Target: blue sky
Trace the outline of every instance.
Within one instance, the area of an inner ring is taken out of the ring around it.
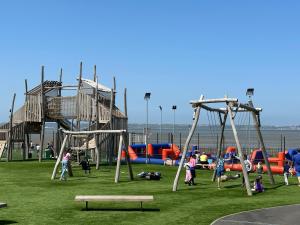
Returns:
[[[187,123],[191,122],[192,110],[188,102],[203,94],[208,98],[222,97],[226,94],[246,101],[245,90],[249,87],[255,87],[255,104],[264,108],[261,123],[271,125],[293,125],[300,124],[300,102],[299,98],[300,68],[300,5],[299,1],[260,0],[246,1],[137,1],[81,1],[77,0],[25,1],[3,0],[0,4],[0,23],[1,33],[0,50],[0,74],[1,78],[0,95],[0,121],[7,120],[13,92],[17,93],[16,108],[22,105],[24,98],[24,79],[27,78],[31,88],[40,82],[40,66],[45,65],[46,80],[57,79],[61,66],[64,70],[64,83],[76,83],[75,78],[78,74],[80,61],[84,62],[84,77],[92,78],[93,65],[97,64],[100,81],[107,86],[112,86],[112,77],[117,76],[118,104],[122,109],[123,89],[127,87],[128,95],[129,121],[142,123],[146,121],[145,112],[146,105],[143,98],[146,91],[150,91],[152,95],[149,104],[150,123],[159,123],[160,119],[159,105],[163,106],[164,123],[172,123],[173,117],[171,106],[177,104],[176,123]]]

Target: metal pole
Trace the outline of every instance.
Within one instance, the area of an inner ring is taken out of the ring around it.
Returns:
[[[148,163],[148,99],[146,99],[146,163]]]
[[[175,108],[174,111],[173,109],[174,113],[173,116],[174,114],[173,119],[173,136],[172,134],[173,138],[175,134]]]
[[[160,121],[160,141],[162,144],[162,108],[160,108],[161,115],[159,116],[161,116]]]

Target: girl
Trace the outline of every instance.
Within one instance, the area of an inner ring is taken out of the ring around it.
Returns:
[[[62,170],[60,180],[62,180],[66,181],[66,174],[68,171],[68,166],[70,157],[71,159],[71,155],[68,151],[66,154],[64,154],[62,162]]]

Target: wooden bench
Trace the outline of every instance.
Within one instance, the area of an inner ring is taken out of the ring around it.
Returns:
[[[8,207],[7,206],[7,204],[5,203],[1,203],[0,201],[0,208]]]
[[[90,201],[97,202],[140,202],[140,206],[142,211],[143,209],[143,202],[149,202],[154,200],[154,198],[152,195],[146,196],[148,195],[77,195],[79,196],[75,196],[75,201],[85,202],[86,204],[86,209],[88,209],[88,202],[92,202]]]

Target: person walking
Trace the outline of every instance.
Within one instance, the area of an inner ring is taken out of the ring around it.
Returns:
[[[66,174],[68,171],[68,167],[69,161],[71,157],[71,154],[68,152],[66,152],[63,157],[62,162],[62,170],[60,178],[60,180],[64,180],[65,181],[67,180],[66,175]]]

